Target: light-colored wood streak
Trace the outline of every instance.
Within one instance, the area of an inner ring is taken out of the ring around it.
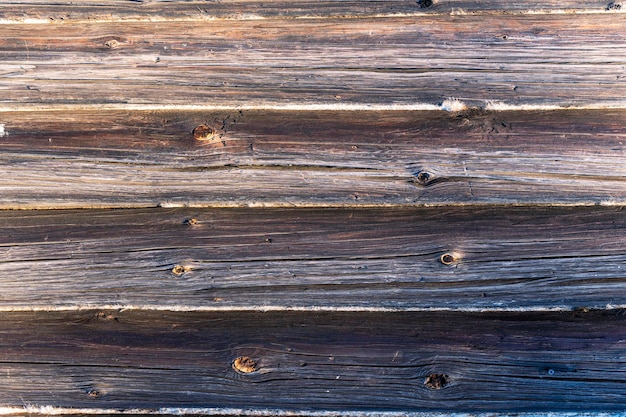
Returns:
[[[29,104],[94,103],[256,105],[296,102],[300,104],[440,104],[449,97],[457,97],[469,106],[485,106],[492,101],[512,104],[575,105],[597,102],[622,102],[626,94],[626,62],[619,58],[626,55],[625,27],[622,15],[611,14],[604,16],[602,26],[595,25],[596,17],[591,15],[531,15],[502,17],[496,16],[431,16],[378,19],[288,20],[133,23],[112,22],[51,25],[0,25],[0,87],[3,102]]]
[[[253,206],[284,207],[297,206],[401,206],[490,204],[591,205],[623,205],[626,201],[626,168],[623,163],[626,129],[622,122],[626,116],[624,110],[539,112],[469,112],[297,112],[237,111],[225,112],[86,112],[0,113],[4,134],[0,141],[0,207],[13,209],[46,208],[193,206],[238,207]],[[192,133],[197,126],[208,126],[215,134],[206,140],[195,140]]]
[[[626,305],[626,281],[624,277],[626,218],[621,209],[597,208],[523,209],[434,208],[411,210],[233,210],[165,209],[98,211],[0,211],[0,225],[5,234],[0,240],[2,309],[97,308],[112,305],[152,309],[257,309],[400,310],[404,309],[497,310],[529,310],[597,308]],[[448,265],[441,262],[444,254],[453,256]]]

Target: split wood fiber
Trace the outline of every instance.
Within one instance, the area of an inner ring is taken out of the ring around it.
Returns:
[[[126,21],[139,20],[154,21],[227,19],[232,20],[258,20],[270,18],[287,19],[328,18],[354,18],[395,16],[402,15],[416,16],[425,15],[470,14],[474,15],[493,14],[602,14],[623,12],[623,4],[618,1],[594,0],[583,2],[571,0],[555,0],[511,2],[504,0],[447,0],[443,1],[411,0],[399,0],[377,1],[368,0],[346,1],[332,1],[288,0],[265,2],[244,0],[224,1],[146,1],[110,0],[106,2],[95,0],[45,2],[34,0],[14,0],[0,5],[0,23],[60,23],[78,21]]]
[[[170,209],[47,211],[0,211],[2,270],[0,310],[99,308],[112,305],[127,308],[190,310],[438,310],[537,310],[589,308],[613,308],[626,305],[626,280],[624,276],[626,221],[623,208],[433,208],[411,209],[288,209]]]
[[[192,407],[205,403],[217,409],[235,406],[244,410],[287,409],[306,415],[306,411],[348,412],[352,411],[447,411],[482,412],[497,408],[503,412],[562,410],[565,403],[569,409],[581,412],[597,410],[618,411],[624,406],[624,366],[625,312],[588,311],[553,313],[506,313],[490,314],[442,313],[206,313],[128,312],[95,310],[69,313],[4,313],[0,328],[3,335],[0,389],[7,407],[51,405],[63,408],[68,407],[117,410]],[[253,359],[257,367],[245,374],[233,369],[233,362],[244,356]]]
[[[596,14],[546,14],[548,15],[436,15],[376,18],[290,19],[134,22],[108,21],[0,25],[0,88],[3,104],[12,106],[66,104],[210,104],[216,106],[266,106],[296,103],[302,105],[412,105],[416,104],[439,105],[452,96],[469,106],[484,107],[495,101],[516,105],[547,105],[566,106],[595,104],[625,107],[626,85],[626,66],[618,57],[626,55],[625,23],[621,13],[604,13],[598,26]]]
[[[285,417],[624,417],[626,400],[626,215],[626,124],[626,22],[622,0],[560,1],[456,0],[323,1],[13,0],[0,3],[0,415],[162,415]]]
[[[623,205],[626,201],[625,110],[514,111],[496,112],[469,110],[457,112],[328,111],[302,112],[268,111],[154,111],[0,112],[4,135],[0,140],[0,207],[9,209],[154,207],[197,206],[247,207],[346,206],[503,205]],[[207,130],[200,138],[200,128]]]

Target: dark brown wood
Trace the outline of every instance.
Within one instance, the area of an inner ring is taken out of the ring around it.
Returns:
[[[621,205],[626,201],[626,182],[624,110],[581,110],[518,112],[486,112],[471,110],[460,112],[329,112],[249,111],[196,112],[96,111],[85,112],[0,112],[4,133],[0,140],[0,207],[14,209],[37,208],[220,206],[266,206],[270,207],[313,206],[400,206],[490,204],[587,205]],[[205,138],[195,138],[193,133],[200,125],[213,132]]]
[[[470,106],[484,106],[501,101],[514,105],[601,106],[622,106],[626,90],[624,63],[617,58],[626,54],[623,17],[618,13],[602,14],[602,25],[595,14],[516,15],[508,16],[436,15],[430,16],[351,19],[294,19],[134,22],[83,21],[60,24],[0,24],[0,88],[3,104],[19,108],[29,104],[105,104],[243,106],[259,107],[295,105],[300,108],[315,105],[439,106],[449,97],[457,97]]]
[[[0,391],[7,407],[38,406],[119,410],[133,409],[188,408],[263,410],[274,409],[308,411],[489,411],[516,412],[622,410],[624,405],[626,317],[623,311],[596,312],[476,314],[446,313],[186,313],[101,310],[65,313],[4,313],[0,325],[2,352]],[[233,369],[233,362],[244,357],[254,363],[254,371],[245,373]]]
[[[151,309],[214,310],[234,309],[247,310],[401,310],[405,309],[498,310],[529,310],[626,307],[626,280],[623,266],[626,259],[626,216],[621,208],[438,208],[406,210],[317,210],[303,209],[285,210],[253,209],[229,210],[169,209],[98,211],[0,211],[0,255],[2,309],[73,309],[81,307],[101,308],[108,305]]]

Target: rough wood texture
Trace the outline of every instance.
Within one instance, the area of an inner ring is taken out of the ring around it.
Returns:
[[[0,19],[9,22],[63,22],[81,20],[99,21],[114,20],[187,20],[284,18],[289,19],[299,18],[354,17],[359,18],[377,16],[436,14],[483,14],[487,13],[506,14],[539,14],[564,12],[573,13],[614,13],[623,11],[621,1],[595,0],[583,2],[571,0],[524,1],[513,2],[506,0],[437,0],[428,2],[415,0],[312,1],[308,0],[256,1],[242,0],[224,1],[114,0],[60,1],[51,2],[32,0],[13,1],[0,3]]]
[[[258,111],[204,112],[0,112],[4,135],[0,140],[0,208],[47,208],[193,206],[344,206],[466,204],[618,205],[626,202],[625,110],[526,112],[483,112],[471,110],[462,112],[278,112]],[[203,124],[214,130],[214,135],[204,140],[194,139],[193,130]]]
[[[169,1],[151,0],[65,1],[50,2],[26,0],[3,2],[0,6],[0,19],[8,23],[39,22],[70,22],[80,20],[95,21],[128,20],[149,20],[153,21],[172,20],[254,19],[273,18],[295,19],[316,18],[354,17],[359,18],[378,16],[441,14],[535,14],[558,13],[617,13],[624,10],[621,1],[595,0],[583,2],[571,0],[527,1],[514,2],[506,0],[468,0],[422,1],[418,0],[352,1],[296,1],[292,0],[274,1]]]
[[[469,310],[602,308],[626,305],[626,280],[623,266],[626,259],[626,217],[621,208],[501,209],[466,209],[436,208],[411,210],[173,210],[62,211],[0,212],[0,225],[5,235],[0,237],[2,309],[44,309],[88,307],[97,308],[108,305],[141,307],[151,309],[394,309],[438,309]],[[455,259],[441,258],[448,253]]]
[[[563,411],[622,410],[624,405],[626,320],[623,311],[507,314],[415,313],[162,313],[146,312],[87,311],[71,313],[4,313],[0,328],[3,338],[0,389],[6,406],[41,405],[112,409],[178,407],[215,407],[251,409],[277,408],[294,410],[423,411],[488,411],[497,408],[505,412],[558,410]]]
[[[0,25],[0,89],[3,93],[2,102],[12,105],[69,103],[82,104],[123,103],[140,104],[197,104],[218,106],[327,105],[371,104],[384,106],[425,104],[438,105],[450,97],[457,97],[469,105],[483,106],[500,101],[515,105],[622,105],[626,92],[626,66],[618,57],[626,55],[625,24],[622,14],[607,13],[599,26],[597,16],[588,14],[556,15],[473,16],[469,15],[350,19],[338,19],[139,22],[85,22],[60,24]]]
[[[242,0],[192,1],[11,0],[0,3],[0,370],[0,415],[193,415],[275,417],[491,417],[495,416],[625,417],[626,391],[626,215],[626,146],[626,50],[624,9],[619,1],[399,0],[380,1]]]

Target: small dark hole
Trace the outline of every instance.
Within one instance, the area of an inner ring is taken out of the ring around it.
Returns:
[[[432,6],[433,5],[433,1],[431,0],[418,0],[418,2],[417,2],[421,9],[422,8],[428,8]]]
[[[445,254],[443,254],[440,258],[440,262],[445,265],[449,265],[455,262],[456,258],[451,254],[447,253]]]
[[[433,176],[433,175],[428,172],[424,171],[422,171],[417,174],[416,178],[417,182],[421,185],[428,185],[428,183],[432,180]]]
[[[98,397],[100,396],[100,392],[96,389],[88,389],[86,392],[89,397],[94,398]]]
[[[442,374],[436,374],[434,373],[427,376],[424,383],[428,388],[433,389],[440,389],[445,387],[449,383],[449,379],[448,375]]]

